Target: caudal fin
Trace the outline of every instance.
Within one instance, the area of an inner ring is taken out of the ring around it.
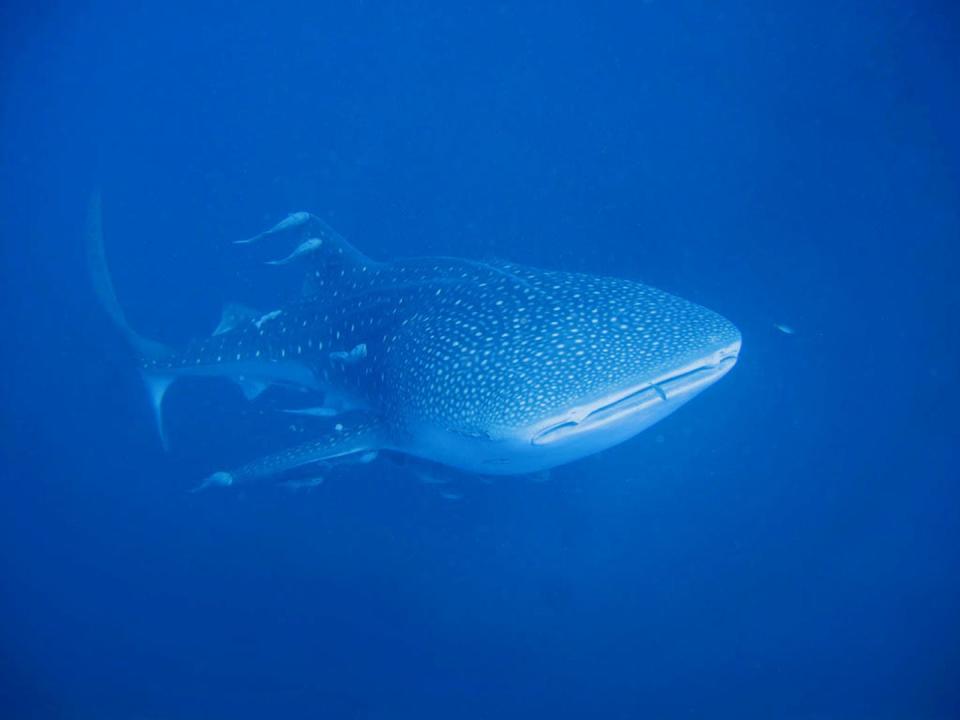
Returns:
[[[138,355],[142,361],[142,373],[149,392],[162,444],[166,449],[167,445],[162,418],[162,403],[165,392],[174,379],[172,375],[149,370],[150,361],[158,361],[171,357],[172,351],[163,344],[143,337],[131,328],[118,301],[105,257],[102,228],[101,192],[97,189],[91,198],[88,215],[86,236],[88,267],[92,284],[101,305]]]

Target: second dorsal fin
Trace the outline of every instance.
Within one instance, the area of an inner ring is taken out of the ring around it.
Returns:
[[[263,314],[245,305],[234,303],[226,303],[223,308],[220,322],[212,335],[219,335],[230,332],[246,322],[253,321],[260,317]]]
[[[374,271],[379,264],[364,254],[323,221],[312,215],[303,226],[300,236],[301,241],[294,252],[298,260],[302,259],[306,274],[302,292],[306,296],[322,294],[344,283],[355,282],[359,275]]]
[[[359,274],[373,270],[378,264],[354,247],[342,236],[317,216],[304,212],[295,212],[269,230],[239,243],[243,244],[271,240],[271,244],[279,244],[279,239],[292,240],[292,246],[287,253],[266,262],[275,266],[300,265],[306,269],[306,277],[303,287],[303,295],[310,296],[320,294],[345,282],[349,282]]]

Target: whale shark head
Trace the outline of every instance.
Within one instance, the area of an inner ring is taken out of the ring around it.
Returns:
[[[421,306],[396,343],[402,368],[390,381],[408,412],[423,455],[473,471],[493,474],[531,472],[572,461],[624,441],[676,410],[730,371],[737,360],[741,342],[740,332],[725,317],[696,304],[636,282],[502,264],[480,282],[466,283]]]
[[[678,356],[671,362],[669,358],[663,363],[664,371],[658,374],[649,374],[641,379],[629,378],[621,385],[612,385],[607,393],[585,397],[556,414],[546,416],[518,430],[517,438],[521,442],[529,441],[535,452],[543,451],[542,460],[552,465],[580,458],[603,450],[635,435],[673,412],[730,371],[737,361],[741,342],[734,329],[723,341],[716,334],[703,337],[699,351]]]

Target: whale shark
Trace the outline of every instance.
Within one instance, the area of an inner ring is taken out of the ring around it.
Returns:
[[[533,474],[590,455],[624,442],[675,411],[732,370],[741,350],[741,334],[730,321],[703,306],[628,279],[533,268],[502,260],[431,257],[376,261],[366,256],[321,220],[308,212],[296,212],[268,230],[238,243],[277,245],[278,263],[300,265],[302,284],[292,301],[266,313],[230,304],[215,332],[177,351],[139,335],[129,324],[118,301],[104,255],[99,196],[92,203],[88,236],[90,270],[99,300],[135,352],[164,439],[162,403],[172,382],[186,376],[225,377],[237,382],[251,402],[268,386],[279,384],[317,393],[319,407],[289,411],[318,418],[307,441],[237,468],[212,473],[202,486],[226,486],[263,481],[280,482],[290,474],[353,458],[365,462],[385,450],[483,476]]]

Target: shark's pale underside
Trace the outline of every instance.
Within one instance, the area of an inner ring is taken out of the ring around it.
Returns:
[[[94,283],[103,304],[137,352],[162,432],[161,403],[169,383],[182,376],[220,376],[236,380],[252,400],[265,387],[277,383],[323,393],[322,407],[299,411],[322,417],[312,440],[232,471],[213,474],[207,484],[229,485],[279,477],[304,466],[347,456],[369,459],[376,450],[390,450],[481,474],[533,473],[595,453],[628,439],[669,414],[727,373],[735,365],[741,345],[740,333],[729,321],[702,306],[629,280],[536,269],[506,262],[430,257],[378,263],[366,257],[316,217],[300,212],[244,243],[275,243],[281,263],[302,264],[305,282],[299,299],[279,309],[261,313],[230,305],[214,334],[177,353],[132,331],[116,299],[103,254],[98,198],[91,214],[90,257]]]

